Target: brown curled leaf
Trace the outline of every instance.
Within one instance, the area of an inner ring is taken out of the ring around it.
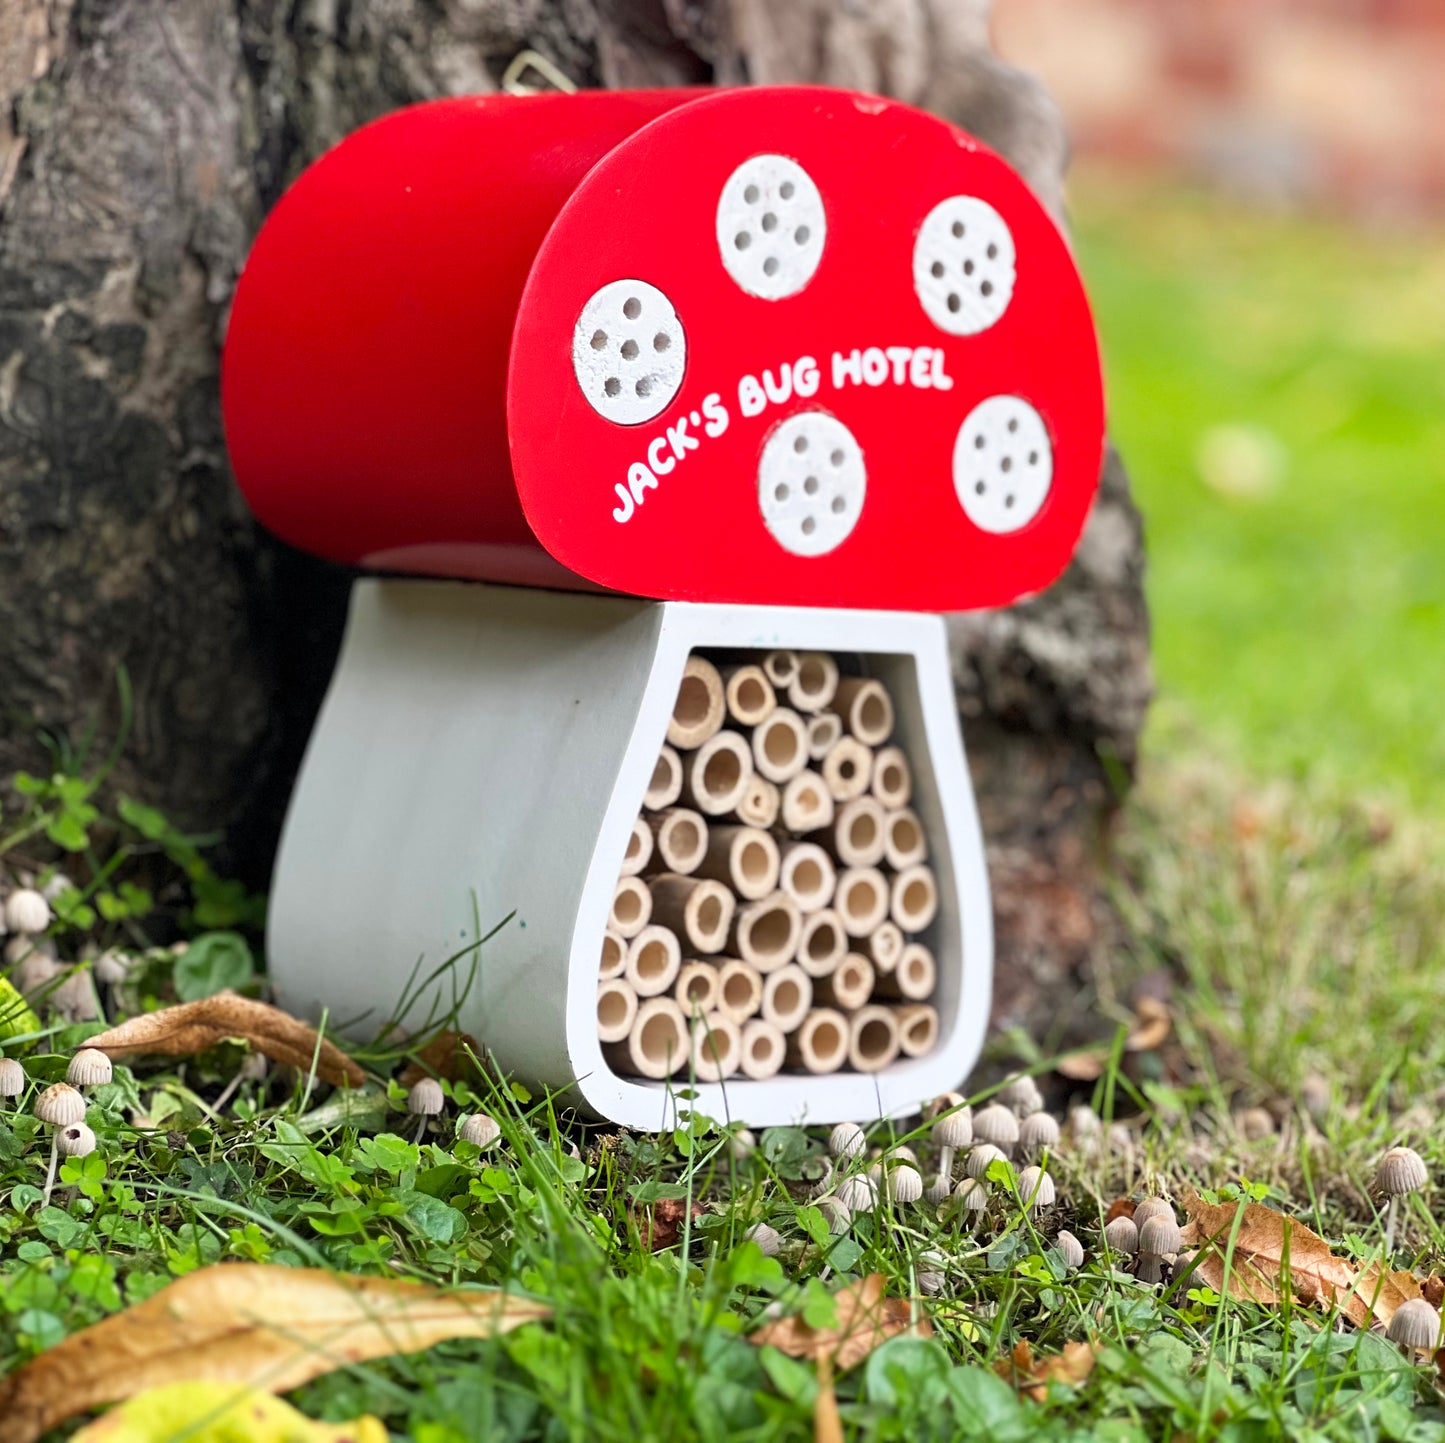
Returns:
[[[869,1275],[835,1293],[835,1325],[827,1328],[812,1328],[800,1314],[768,1322],[750,1335],[750,1341],[759,1346],[773,1346],[792,1357],[820,1359],[827,1357],[836,1372],[847,1372],[889,1338],[907,1332],[919,1337],[931,1336],[932,1328],[926,1317],[920,1315],[915,1322],[912,1306],[906,1299],[883,1297],[885,1280],[882,1274]]]

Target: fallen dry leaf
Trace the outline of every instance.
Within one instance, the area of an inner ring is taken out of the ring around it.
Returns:
[[[185,1056],[196,1054],[228,1038],[244,1038],[253,1049],[276,1061],[308,1072],[314,1063],[317,1076],[332,1086],[362,1087],[366,1077],[360,1066],[329,1041],[319,1040],[316,1030],[276,1007],[225,990],[211,997],[139,1015],[87,1041],[85,1045],[105,1052],[111,1059],[138,1054]]]
[[[1116,1199],[1110,1206],[1106,1215],[1104,1225],[1106,1226],[1117,1218],[1122,1216],[1132,1220],[1137,1205],[1132,1198],[1122,1197]]]
[[[679,1240],[683,1223],[688,1211],[688,1205],[682,1199],[661,1199],[649,1206],[632,1208],[631,1213],[644,1245],[649,1251],[656,1252],[675,1245]],[[694,1201],[691,1206],[691,1215],[694,1219],[703,1214],[703,1207]]]
[[[1166,1003],[1154,997],[1144,996],[1136,1004],[1134,1023],[1124,1042],[1125,1054],[1152,1051],[1160,1047],[1172,1032],[1172,1015]],[[1104,1045],[1071,1054],[1060,1060],[1054,1070],[1067,1079],[1077,1081],[1094,1081],[1101,1077],[1113,1052],[1113,1045]]]
[[[750,1340],[758,1346],[773,1346],[792,1357],[820,1359],[826,1357],[837,1372],[847,1372],[889,1338],[907,1332],[920,1337],[931,1336],[932,1328],[925,1316],[914,1322],[911,1305],[904,1299],[883,1297],[885,1280],[882,1274],[869,1275],[835,1293],[836,1327],[813,1329],[800,1314],[772,1321],[751,1333]]]
[[[1445,1302],[1445,1280],[1437,1274],[1432,1273],[1421,1285],[1421,1294],[1431,1306],[1439,1310]]]
[[[223,1263],[198,1269],[144,1301],[72,1335],[0,1381],[0,1443],[29,1443],[47,1430],[82,1411],[176,1381],[223,1381],[283,1393],[348,1363],[424,1349],[449,1338],[493,1336],[550,1315],[545,1305],[496,1291],[447,1292],[407,1280],[363,1277],[263,1264]]]
[[[993,1367],[996,1374],[1020,1393],[1036,1402],[1045,1402],[1049,1383],[1077,1386],[1086,1380],[1093,1370],[1096,1360],[1093,1345],[1089,1342],[1069,1342],[1060,1353],[1035,1358],[1026,1339],[1017,1343],[1008,1357],[996,1362]]]
[[[1246,1203],[1234,1246],[1228,1295],[1270,1306],[1278,1303],[1287,1258],[1291,1292],[1302,1303],[1327,1311],[1336,1308],[1362,1329],[1375,1321],[1387,1326],[1396,1309],[1408,1299],[1420,1296],[1420,1285],[1409,1272],[1383,1270],[1377,1264],[1361,1269],[1332,1253],[1327,1243],[1300,1221],[1257,1203]],[[1190,1189],[1180,1199],[1189,1219],[1182,1233],[1184,1244],[1201,1248],[1193,1273],[1217,1292],[1225,1292],[1224,1260],[1239,1203],[1209,1204]]]
[[[433,1077],[448,1081],[479,1078],[481,1073],[476,1060],[482,1057],[481,1047],[470,1034],[443,1028],[429,1043],[414,1053],[414,1060],[410,1061],[398,1077],[399,1085],[408,1090],[424,1077]]]

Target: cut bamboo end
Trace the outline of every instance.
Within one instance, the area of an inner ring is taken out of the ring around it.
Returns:
[[[781,861],[778,884],[780,889],[793,899],[805,915],[821,910],[831,902],[836,883],[836,870],[830,857],[819,844],[803,841],[784,841],[780,846]]]
[[[733,1020],[720,1012],[715,1011],[694,1020],[692,1026],[692,1066],[698,1080],[706,1082],[722,1081],[736,1073],[740,1065],[742,1056],[742,1038],[740,1026]]]
[[[835,817],[835,804],[821,777],[815,771],[805,770],[796,775],[783,786],[780,810],[781,821],[785,829],[794,833],[817,831],[829,826]]]
[[[869,937],[888,917],[890,901],[888,884],[882,873],[873,867],[851,867],[840,873],[835,894],[835,907],[849,936],[857,938]]]
[[[688,808],[672,807],[647,818],[654,841],[654,850],[664,869],[678,875],[690,875],[697,870],[706,854],[708,839],[707,823],[701,814]]]
[[[790,1033],[800,1025],[812,1006],[813,988],[811,980],[801,967],[794,962],[765,978],[760,1014],[763,1020],[777,1027],[785,1034]]]
[[[736,809],[744,794],[753,771],[753,757],[747,742],[736,732],[720,731],[700,746],[685,762],[683,796],[690,806],[708,816],[719,816]]]
[[[891,866],[900,871],[927,860],[928,851],[926,835],[918,815],[908,807],[886,813],[884,824],[884,856]]]
[[[912,1001],[924,1001],[933,996],[937,980],[937,966],[933,953],[921,943],[909,943],[903,949],[896,966],[891,972],[878,979],[877,992],[880,996],[906,999]]]
[[[640,1003],[632,1026],[625,1040],[603,1045],[604,1056],[614,1071],[653,1080],[664,1080],[685,1066],[690,1054],[690,1039],[681,1008],[669,997],[652,997]]]
[[[794,959],[800,938],[802,918],[796,904],[782,892],[775,892],[766,898],[749,903],[736,911],[729,937],[729,951],[765,974],[778,970]]]
[[[839,1008],[851,1013],[866,1004],[873,993],[875,976],[873,967],[867,958],[856,952],[846,954],[833,972],[816,980],[814,984],[814,997],[817,1002]]]
[[[719,979],[718,969],[710,964],[698,961],[690,961],[682,964],[673,987],[672,995],[689,1019],[707,1015],[715,1010],[717,1006]]]
[[[648,925],[630,943],[622,977],[642,999],[668,993],[673,987],[681,967],[681,949],[676,935],[664,926]]]
[[[597,999],[598,1038],[604,1043],[619,1043],[627,1037],[635,1021],[639,1003],[638,995],[623,981],[616,978],[599,982]]]
[[[870,787],[873,795],[885,809],[894,810],[905,807],[911,801],[913,785],[911,768],[905,753],[898,746],[886,746],[874,755]]]
[[[736,912],[736,899],[727,887],[715,880],[662,874],[651,881],[650,888],[653,911],[657,922],[686,940],[690,953],[712,955],[722,951]]]
[[[781,792],[776,784],[754,773],[735,812],[738,819],[743,824],[764,829],[771,828],[778,819],[781,801]]]
[[[761,663],[765,674],[776,688],[785,689],[791,684],[797,674],[799,662],[797,653],[790,650],[774,650],[766,654]]]
[[[637,936],[651,919],[653,899],[646,884],[633,875],[620,878],[615,891],[609,919],[609,928],[628,941]]]
[[[880,682],[871,678],[844,678],[839,683],[833,705],[842,718],[849,733],[866,746],[880,747],[892,733],[895,719],[891,697]]]
[[[615,979],[623,974],[627,950],[627,941],[610,927],[604,931],[604,935],[599,966],[599,980]]]
[[[752,901],[768,896],[779,887],[780,855],[778,844],[768,831],[744,826],[719,826],[711,829],[708,837],[706,854],[698,869],[699,875],[725,883],[742,899]]]
[[[644,796],[644,804],[648,809],[657,810],[670,806],[677,801],[681,794],[683,777],[681,761],[675,749],[668,745],[664,745],[654,766],[653,774]]]
[[[832,846],[835,856],[846,866],[875,866],[883,860],[885,852],[887,817],[880,804],[870,796],[859,796],[846,803],[838,810],[831,831]]]
[[[901,870],[893,880],[890,908],[891,919],[906,933],[917,933],[926,929],[936,917],[939,903],[936,879],[931,869],[921,864]]]
[[[939,1032],[939,1016],[937,1010],[929,1004],[911,1003],[893,1009],[899,1030],[900,1048],[903,1054],[911,1058],[920,1057],[933,1050],[937,1043]]]
[[[835,712],[823,712],[807,719],[808,753],[810,760],[821,761],[832,749],[842,736],[842,720]]]
[[[680,749],[695,749],[717,734],[724,722],[726,707],[723,681],[716,667],[702,657],[690,655],[684,665],[683,674],[667,730],[667,742]]]
[[[763,993],[763,978],[756,968],[738,959],[727,959],[718,966],[717,1010],[735,1022],[741,1024],[759,1012]]]
[[[724,675],[724,689],[727,712],[739,725],[753,727],[763,722],[777,707],[777,698],[772,684],[761,666],[749,664],[730,669]]]
[[[787,1040],[787,1061],[794,1066],[799,1066],[811,1073],[822,1075],[838,1071],[847,1062],[849,1046],[849,1024],[843,1014],[831,1008],[814,1008],[805,1017],[797,1029]]]
[[[779,707],[752,731],[752,755],[755,768],[764,778],[778,784],[784,784],[803,770],[808,760],[807,726],[796,712],[789,708]]]
[[[839,671],[836,661],[828,653],[814,652],[799,653],[797,673],[788,686],[787,693],[790,704],[798,711],[808,713],[820,712],[832,702],[839,688]]]
[[[877,972],[886,973],[894,969],[901,955],[905,942],[901,929],[891,921],[883,921],[865,941],[864,946]]]
[[[654,847],[654,839],[652,831],[644,818],[638,817],[634,823],[629,836],[621,869],[621,875],[636,875],[641,873],[651,860]]]
[[[787,1054],[787,1045],[783,1034],[776,1026],[759,1018],[752,1018],[743,1024],[741,1030],[741,1056],[739,1069],[746,1078],[757,1081],[766,1080],[776,1075],[783,1067]]]
[[[797,962],[810,977],[819,978],[829,975],[840,965],[847,952],[847,936],[841,920],[836,911],[830,908],[806,915],[803,919],[797,954]]]
[[[872,751],[854,737],[843,735],[825,757],[819,770],[835,802],[846,802],[862,796],[869,788],[874,761]]]
[[[878,1072],[890,1065],[897,1057],[901,1047],[898,1023],[892,1009],[883,1006],[871,1005],[859,1008],[850,1019],[848,1046],[848,1061],[855,1070],[867,1073]]]

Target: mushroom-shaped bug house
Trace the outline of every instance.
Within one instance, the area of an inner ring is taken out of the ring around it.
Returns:
[[[462,99],[419,106],[366,126],[302,174],[262,229],[236,293],[223,371],[227,436],[239,482],[261,520],[298,547],[390,575],[357,583],[344,650],[291,805],[272,898],[269,947],[275,981],[290,1003],[375,1027],[394,1012],[416,958],[428,972],[507,912],[515,919],[485,947],[461,1022],[520,1075],[572,1089],[590,1110],[628,1125],[662,1125],[673,1087],[694,1085],[702,1111],[755,1123],[837,1120],[906,1109],[958,1082],[977,1056],[988,1010],[993,945],[983,850],[958,729],[940,612],[1006,604],[1055,580],[1081,533],[1101,468],[1102,400],[1096,341],[1081,284],[1059,231],[1008,165],[957,128],[900,104],[831,90],[787,89]]]

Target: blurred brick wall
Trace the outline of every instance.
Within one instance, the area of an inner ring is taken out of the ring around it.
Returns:
[[[995,45],[1004,57],[1040,75],[1060,100],[1078,156],[1164,167],[1265,197],[1305,201],[1388,215],[1445,210],[1445,0],[994,0]]]

